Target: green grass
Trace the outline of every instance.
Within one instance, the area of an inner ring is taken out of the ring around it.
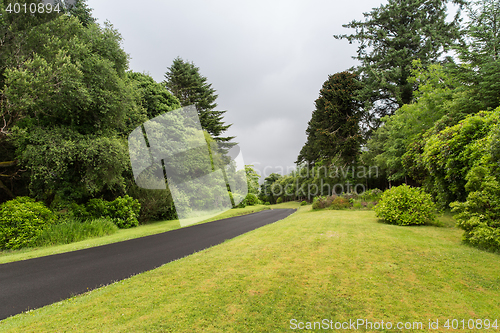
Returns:
[[[119,229],[116,233],[106,236],[94,238],[90,238],[80,241],[68,244],[42,247],[28,248],[11,251],[0,251],[0,264],[45,256],[55,254],[73,251],[93,247],[122,241],[130,239],[137,238],[181,228],[178,220],[168,220],[166,221],[156,222],[139,226],[134,228],[126,229]],[[243,208],[232,209],[214,217],[199,223],[204,223],[220,219],[252,213],[272,208],[273,206],[256,205]]]
[[[422,322],[427,333],[428,320],[439,320],[441,329],[445,319],[500,319],[500,268],[498,255],[478,250],[461,244],[461,231],[455,228],[429,226],[403,227],[381,223],[372,211],[333,210],[311,211],[311,206],[304,206],[296,213],[283,220],[263,227],[153,270],[67,300],[0,321],[0,331],[13,332],[279,332],[290,331],[290,319],[306,322],[327,319],[337,321],[364,319],[374,322]]]

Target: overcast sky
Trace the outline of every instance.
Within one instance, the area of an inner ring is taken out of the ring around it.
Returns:
[[[234,124],[225,134],[235,136],[241,147],[246,164],[253,164],[265,177],[274,171],[289,171],[306,139],[305,131],[321,87],[328,75],[345,70],[358,63],[350,57],[356,54],[357,44],[350,45],[347,40],[335,40],[332,35],[352,32],[341,25],[354,19],[361,20],[365,13],[387,1],[377,0],[334,1],[320,0],[285,1],[267,0],[238,1],[232,0],[211,1],[191,0],[176,1],[144,0],[140,1],[120,0],[88,0],[89,7],[93,8],[93,15],[101,24],[108,19],[123,37],[123,48],[130,56],[130,70],[149,73],[158,83],[164,80],[164,74],[177,56],[194,63],[219,95],[217,110],[227,110],[223,121]]]

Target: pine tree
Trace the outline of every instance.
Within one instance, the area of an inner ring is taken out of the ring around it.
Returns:
[[[212,88],[212,84],[207,83],[207,78],[203,76],[199,73],[199,68],[194,65],[194,63],[185,61],[179,57],[177,57],[165,75],[165,79],[164,83],[168,90],[179,99],[181,106],[195,105],[199,116],[202,128],[212,135],[217,142],[225,143],[230,147],[229,141],[235,137],[220,137],[232,124],[225,125],[223,121],[223,116],[226,111],[219,111],[213,110],[218,106],[215,102],[218,96],[215,89]]]
[[[467,8],[469,20],[465,30],[466,38],[459,49],[460,56],[463,61],[468,62],[474,65],[500,60],[500,0],[479,0],[468,4]]]
[[[84,27],[86,27],[96,22],[96,20],[92,15],[92,8],[88,7],[87,2],[86,0],[76,0],[74,4],[68,4],[68,10],[71,16],[73,16],[77,17]]]
[[[320,92],[320,96],[315,102],[316,109],[313,113],[306,132],[308,136],[306,144],[302,148],[296,163],[306,162],[313,164],[321,160],[331,160],[339,156],[345,163],[350,163],[355,161],[359,153],[362,137],[359,126],[359,122],[362,111],[362,103],[357,99],[356,95],[361,86],[354,73],[342,72],[329,76],[328,80],[324,83]]]
[[[420,59],[424,67],[436,61],[459,39],[459,21],[460,9],[463,4],[463,0],[451,0],[451,2],[460,5],[459,9],[452,22],[446,22],[447,16],[446,12],[448,0],[389,0],[387,4],[374,9],[368,13],[364,13],[365,22],[354,20],[342,27],[355,29],[356,33],[348,35],[334,35],[338,39],[346,39],[351,43],[355,41],[360,43],[357,53],[353,58],[362,62],[355,70],[363,83],[364,87],[359,96],[365,103],[365,108],[370,111],[365,113],[364,123],[370,131],[380,126],[380,117],[393,114],[396,109],[412,101],[414,91],[417,87],[407,79],[411,76],[411,68],[413,60]]]

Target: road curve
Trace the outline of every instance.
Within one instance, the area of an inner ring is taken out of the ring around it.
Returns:
[[[158,234],[92,248],[10,263],[0,264],[0,320],[27,310],[41,307],[128,277],[154,268],[218,244],[247,232],[282,219],[293,213],[294,209],[274,209],[187,227]]]

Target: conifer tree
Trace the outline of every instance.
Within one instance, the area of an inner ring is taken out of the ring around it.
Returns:
[[[316,109],[314,110],[306,132],[308,136],[307,141],[301,150],[296,163],[306,162],[313,164],[321,160],[330,160],[339,157],[346,163],[350,163],[355,161],[359,153],[362,137],[359,126],[359,122],[362,112],[362,103],[359,102],[356,95],[360,88],[360,84],[356,77],[356,75],[348,72],[343,72],[330,75],[320,91],[320,97],[315,101]]]
[[[223,120],[223,116],[226,111],[219,111],[213,110],[218,106],[215,102],[218,96],[215,89],[207,82],[207,78],[203,76],[199,73],[199,68],[194,65],[194,63],[185,61],[179,57],[177,57],[165,75],[165,79],[164,83],[167,88],[180,102],[182,106],[196,105],[202,128],[212,135],[216,141],[226,144],[235,137],[220,137],[231,125],[224,124]]]
[[[357,55],[353,57],[362,63],[355,69],[364,85],[359,97],[365,102],[365,108],[370,111],[365,113],[366,117],[363,122],[369,132],[380,125],[380,118],[386,115],[392,115],[396,109],[411,102],[413,98],[413,93],[417,87],[408,80],[411,74],[412,61],[420,59],[424,67],[437,61],[459,38],[460,8],[464,4],[464,0],[389,0],[387,4],[374,9],[368,13],[364,13],[365,21],[354,20],[342,27],[355,29],[355,33],[333,36],[338,39],[346,39],[350,42],[360,42]],[[451,22],[447,21],[447,2],[455,3],[460,6],[457,13]]]

